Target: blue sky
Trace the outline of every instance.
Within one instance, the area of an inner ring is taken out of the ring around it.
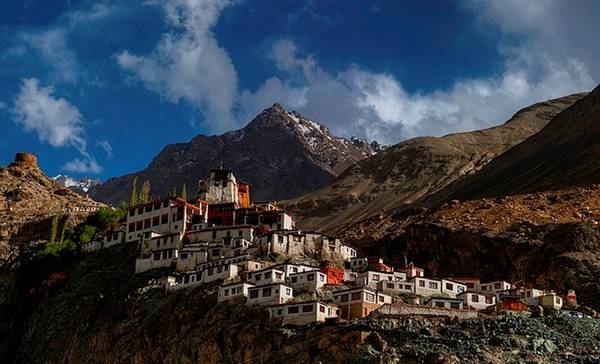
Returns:
[[[244,126],[259,111],[276,101],[330,127],[335,134],[393,143],[418,135],[439,135],[500,124],[520,108],[531,103],[593,88],[600,80],[600,3],[593,1],[433,1],[403,2],[398,1],[326,0],[318,1],[182,0],[112,1],[64,0],[4,0],[0,7],[0,122],[5,133],[0,137],[0,164],[8,164],[16,151],[29,150],[39,154],[42,167],[49,174],[88,175],[103,179],[143,169],[166,144],[188,141],[197,134],[213,134]]]

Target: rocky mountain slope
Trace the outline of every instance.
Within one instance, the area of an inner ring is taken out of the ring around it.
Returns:
[[[6,168],[0,168],[0,267],[14,262],[23,249],[29,248],[39,242],[44,242],[49,240],[51,217],[56,215],[67,216],[69,221],[73,224],[84,219],[89,212],[103,205],[60,186],[46,175],[38,168],[36,158],[31,155],[25,155],[27,159],[23,161],[17,160]]]
[[[503,125],[482,130],[448,135],[440,138],[428,137],[420,137],[397,144],[374,156],[359,162],[349,168],[331,184],[321,189],[291,200],[284,202],[288,209],[299,215],[303,228],[327,230],[341,224],[351,224],[387,210],[393,210],[440,190],[463,176],[475,173],[496,157],[515,145],[541,130],[551,119],[585,95],[577,94],[532,105],[518,112]]]
[[[145,170],[121,177],[110,179],[100,186],[92,188],[89,192],[96,200],[112,203],[129,200],[133,176],[138,176],[140,181],[150,180],[152,188],[152,193],[165,195],[186,183],[188,194],[194,194],[199,179],[207,175],[208,171],[220,165],[235,171],[237,177],[253,185],[251,192],[254,200],[279,199],[292,197],[324,186],[355,162],[371,156],[379,150],[379,146],[359,139],[346,139],[333,136],[326,127],[304,118],[298,113],[285,110],[280,105],[276,104],[257,115],[245,128],[214,136],[199,135],[187,143],[176,144],[167,146],[154,159]]]
[[[36,262],[12,276],[0,276],[0,362],[82,363],[333,363],[489,363],[526,362],[550,363],[565,362],[597,362],[600,348],[600,325],[597,319],[576,319],[564,316],[529,318],[510,315],[463,320],[409,316],[379,319],[377,315],[365,320],[335,325],[323,324],[312,327],[284,328],[269,325],[266,308],[251,308],[238,304],[216,304],[216,287],[207,285],[169,293],[152,282],[164,272],[149,272],[133,276],[133,269],[136,247],[132,245],[116,246],[81,260]]]
[[[424,199],[428,203],[438,203],[455,199],[468,199],[487,196],[502,196],[520,193],[561,189],[573,186],[583,186],[600,182],[600,85],[587,96],[559,114],[539,132],[495,159],[479,172],[452,185],[435,195]]]

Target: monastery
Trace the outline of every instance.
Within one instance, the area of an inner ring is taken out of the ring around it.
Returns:
[[[479,312],[524,311],[533,306],[559,310],[563,305],[563,299],[552,291],[521,287],[506,281],[481,282],[475,277],[426,277],[425,270],[411,263],[404,266],[388,265],[380,257],[358,257],[357,250],[337,238],[297,229],[294,218],[274,201],[252,202],[249,184],[237,180],[232,171],[221,168],[213,169],[205,179],[199,181],[197,198],[190,200],[174,197],[159,198],[152,202],[129,207],[124,225],[116,231],[105,234],[82,248],[87,253],[122,243],[137,244],[138,254],[135,264],[135,273],[164,268],[169,274],[162,279],[166,292],[207,284],[219,284],[217,304],[263,305],[267,307],[272,323],[286,325],[302,325],[333,320],[348,320],[365,318],[375,311],[395,310],[415,314],[473,317]],[[574,305],[575,292],[569,292],[569,304]]]

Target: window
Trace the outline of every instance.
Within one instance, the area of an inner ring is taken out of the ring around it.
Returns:
[[[258,273],[254,275],[254,279],[258,281],[259,280],[261,280],[261,273]]]
[[[151,219],[147,218],[149,219],[145,219],[144,222],[144,229],[150,228],[151,226]]]
[[[187,259],[188,257],[188,253],[184,253],[182,252],[180,256],[181,259]]]
[[[458,302],[450,302],[450,308],[453,309],[460,309],[460,303]]]
[[[142,222],[141,220],[137,222],[136,225],[136,231],[142,230],[143,228],[143,220]]]
[[[361,292],[356,292],[351,294],[351,300],[359,300],[361,297]]]
[[[486,291],[488,288],[488,286],[486,285],[482,285],[481,288],[482,291]]]
[[[366,300],[371,302],[375,302],[375,295],[371,293],[366,293]]]
[[[289,307],[288,308],[288,314],[294,314],[299,313],[299,307],[297,306],[291,306]]]
[[[292,290],[290,288],[286,288],[286,294],[287,296],[291,296],[292,294]]]
[[[268,273],[264,273],[264,279],[268,279],[271,278],[272,274],[271,272],[266,272]]]
[[[380,280],[380,276],[378,274],[374,274],[372,278],[374,281],[378,281]]]
[[[470,282],[467,282],[466,284],[467,288],[472,289],[474,289],[474,283]]]
[[[259,290],[251,290],[249,293],[249,298],[258,298]]]
[[[297,283],[297,277],[292,277],[291,279],[291,283]]]
[[[325,276],[322,274],[320,274],[319,277],[320,277],[320,281],[323,282],[325,281]]]
[[[212,233],[212,239],[215,240],[216,240],[217,233],[218,232],[214,231]]]
[[[419,282],[419,286],[421,287],[425,287],[425,281],[421,280],[417,281]]]
[[[139,208],[138,206],[137,213],[139,214],[143,214],[143,208],[141,205]]]
[[[441,308],[445,307],[445,306],[444,302],[436,301],[435,303],[435,307],[441,307]]]
[[[239,237],[243,236],[243,230],[239,230],[238,233],[238,235]]]
[[[308,274],[307,277],[307,281],[314,281],[314,274]]]
[[[304,313],[309,312],[313,312],[313,305],[304,305],[302,308],[302,312]]]
[[[278,315],[282,315],[282,309],[278,309],[277,312]]]
[[[262,294],[263,297],[267,297],[271,296],[271,288],[264,288]]]
[[[161,224],[168,224],[168,219],[169,215],[167,214],[163,214],[161,218]]]
[[[341,302],[347,302],[348,300],[348,295],[346,294],[342,295],[340,297]]]
[[[495,283],[494,285],[494,289],[500,289],[501,287],[501,283]]]
[[[130,209],[130,216],[135,216],[136,214],[136,209]]]
[[[224,292],[224,296],[228,296],[229,294],[229,289],[225,289]]]
[[[128,233],[129,231],[130,233],[135,231],[135,223],[129,223],[128,229]]]
[[[392,283],[386,283],[386,287],[389,289],[393,289],[394,288],[394,284]]]
[[[154,252],[153,255],[153,259],[156,260],[160,260],[161,253],[159,252]]]
[[[557,305],[561,303],[560,300],[560,299],[561,298],[557,297],[555,298],[555,302]]]
[[[276,279],[282,279],[282,273],[275,272],[275,275]]]
[[[384,296],[379,295],[381,296],[379,296],[379,301],[377,302],[385,302]]]
[[[158,226],[159,224],[159,216],[156,216],[152,218],[152,226]]]
[[[325,311],[325,306],[319,305],[319,310],[321,313],[325,313],[326,309]]]
[[[453,290],[453,284],[449,283],[446,283],[446,290]]]
[[[492,304],[493,302],[493,301],[492,297],[486,296],[485,300],[486,304]]]
[[[475,294],[474,293],[471,297],[472,302],[477,303],[479,302],[479,296]]]
[[[435,282],[429,282],[429,288],[432,289],[436,289],[438,288],[438,284]]]

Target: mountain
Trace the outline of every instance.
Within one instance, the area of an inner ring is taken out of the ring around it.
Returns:
[[[463,200],[484,197],[500,197],[513,194],[562,189],[577,186],[584,186],[600,182],[600,85],[590,94],[559,114],[539,132],[495,159],[479,172],[452,185],[435,195],[424,200],[434,204],[455,199]]]
[[[87,193],[91,188],[102,183],[98,179],[94,180],[90,178],[86,177],[76,179],[72,177],[58,174],[60,175],[51,178],[62,187],[68,188],[78,193],[83,194]]]
[[[14,262],[21,253],[35,245],[50,240],[50,221],[52,216],[59,215],[64,217],[67,224],[75,224],[86,218],[89,213],[103,205],[80,195],[59,185],[40,170],[37,164],[37,159],[34,155],[27,153],[19,153],[13,163],[4,168],[0,168],[0,221],[0,266]]]
[[[165,195],[186,183],[188,195],[195,193],[198,180],[206,176],[209,170],[220,165],[235,171],[237,177],[250,183],[253,187],[251,194],[254,200],[278,199],[289,198],[325,186],[352,164],[373,155],[382,148],[376,144],[370,144],[363,140],[354,138],[348,139],[333,136],[326,127],[303,117],[296,112],[283,109],[278,103],[258,114],[245,128],[214,136],[199,135],[189,142],[166,146],[152,161],[146,169],[124,176],[110,179],[101,185],[93,187],[88,193],[97,200],[114,204],[129,199],[133,177],[137,176],[140,181],[150,180],[152,193]]]
[[[418,200],[442,189],[461,177],[475,173],[499,155],[539,131],[553,118],[586,94],[577,94],[535,104],[519,111],[512,118],[502,125],[482,130],[447,135],[442,137],[422,137],[411,139],[391,147],[350,167],[331,184],[321,189],[282,203],[290,210],[298,215],[304,228],[326,230],[347,225]]]

